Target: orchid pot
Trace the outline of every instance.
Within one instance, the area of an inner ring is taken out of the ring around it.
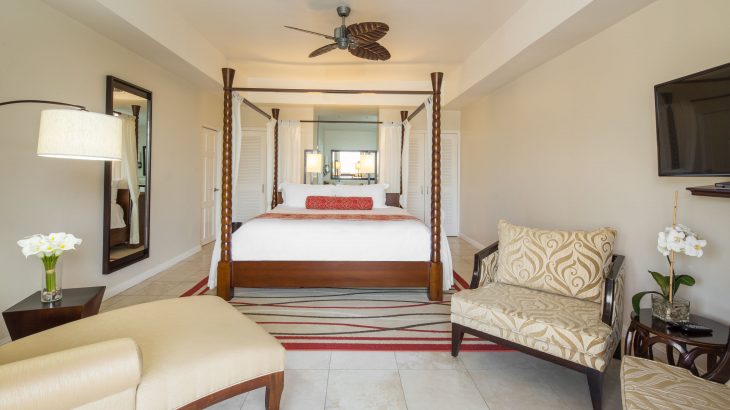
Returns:
[[[659,291],[646,291],[635,294],[632,298],[633,311],[638,315],[640,310],[640,302],[645,295],[652,294],[652,313],[654,317],[667,322],[678,323],[684,323],[689,321],[690,311],[690,301],[674,297],[681,285],[692,286],[697,282],[691,275],[675,275],[675,258],[678,253],[699,258],[703,255],[703,248],[707,245],[707,241],[701,239],[699,235],[686,226],[676,223],[677,195],[675,191],[674,221],[673,225],[658,233],[657,250],[666,257],[669,265],[668,275],[653,271],[649,272],[659,287]]]

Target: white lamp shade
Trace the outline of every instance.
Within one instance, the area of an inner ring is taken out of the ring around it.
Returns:
[[[306,167],[305,170],[309,173],[321,173],[323,168],[323,158],[321,153],[311,153],[307,155]]]
[[[80,110],[60,109],[43,110],[41,116],[37,152],[39,156],[77,159],[117,161],[122,159],[122,120],[113,116]]]
[[[361,154],[360,162],[361,164],[360,171],[363,173],[375,173],[375,154],[371,153],[367,153],[365,154]]]

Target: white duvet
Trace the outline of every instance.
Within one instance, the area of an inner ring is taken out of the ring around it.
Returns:
[[[122,207],[117,203],[112,203],[110,209],[110,229],[115,229],[127,227],[124,221],[124,212]]]
[[[232,260],[238,261],[430,261],[430,229],[422,222],[418,220],[382,221],[338,220],[306,220],[252,219],[242,225],[232,236]],[[319,214],[367,214],[408,215],[407,211],[396,207],[379,208],[367,211],[323,210],[315,210],[280,206],[269,212],[278,213]],[[442,234],[441,245],[441,258],[444,268],[444,289],[450,289],[453,284],[453,270],[450,250],[446,236]]]

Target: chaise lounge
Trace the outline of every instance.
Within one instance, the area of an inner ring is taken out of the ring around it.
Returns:
[[[284,350],[274,337],[219,298],[212,296],[198,296],[152,302],[111,311],[73,322],[23,338],[0,347],[0,402],[3,409],[49,408],[66,409],[82,407],[86,409],[198,409],[250,390],[266,386],[266,407],[270,410],[278,409],[283,388]]]

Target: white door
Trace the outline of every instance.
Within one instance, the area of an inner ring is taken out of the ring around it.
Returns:
[[[202,145],[201,149],[202,153],[203,170],[204,174],[203,178],[203,182],[201,214],[201,244],[206,244],[215,240],[215,206],[216,208],[215,195],[216,189],[219,179],[217,175],[217,164],[216,160],[219,143],[217,136],[219,132],[206,128],[202,128]]]
[[[234,213],[233,220],[244,222],[265,212],[266,208],[265,188],[266,172],[266,128],[243,128],[241,146],[241,152]]]

